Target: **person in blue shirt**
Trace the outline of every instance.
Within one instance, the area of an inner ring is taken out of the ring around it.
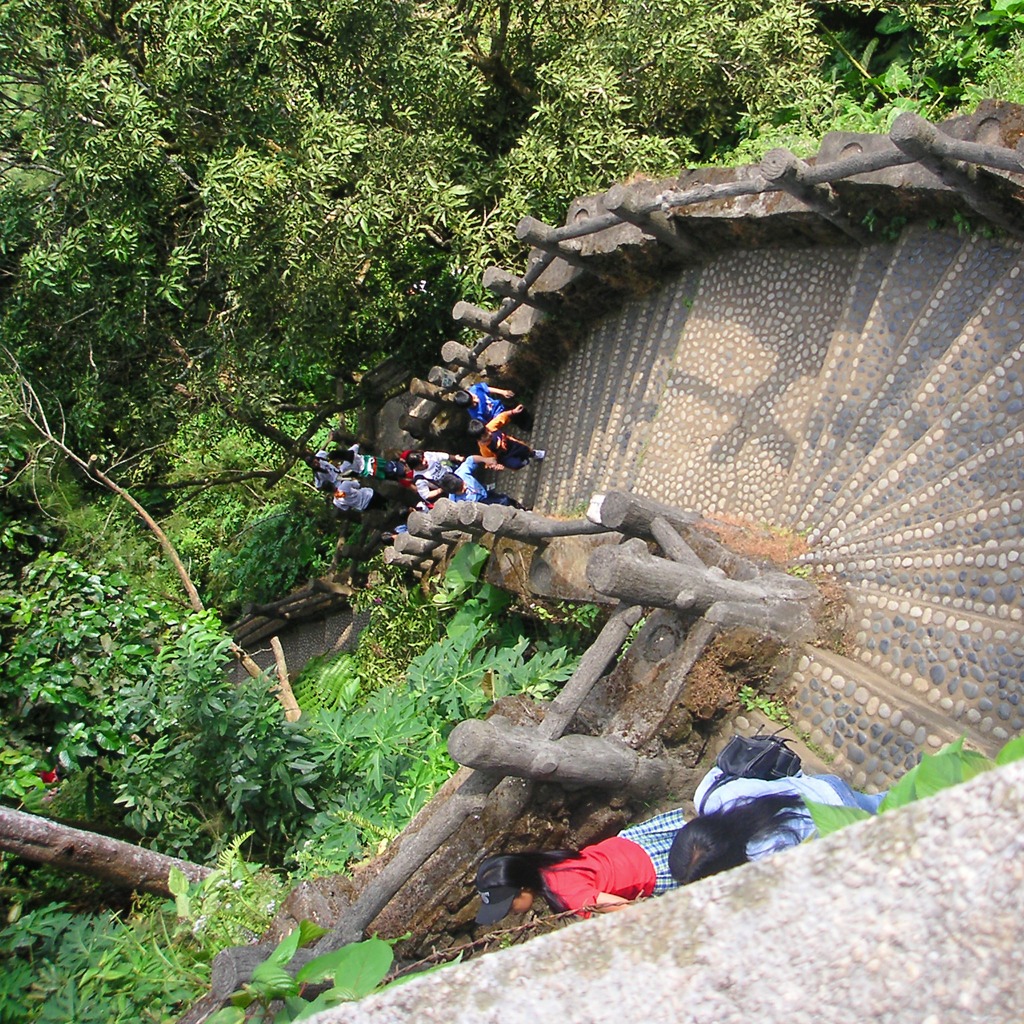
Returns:
[[[694,795],[694,804],[699,813],[677,833],[669,855],[669,867],[674,877],[684,884],[766,857],[816,836],[817,830],[804,800],[828,805],[855,807],[875,815],[886,793],[866,794],[856,791],[836,775],[797,775],[771,780],[725,776],[716,766],[701,781]]]
[[[479,470],[492,465],[492,460],[486,460],[476,456],[468,456],[454,472],[445,474],[439,482],[440,488],[452,501],[474,501],[486,504],[492,504],[523,508],[516,500],[507,495],[491,491],[478,478],[476,474]]]
[[[514,392],[481,382],[459,390],[453,396],[454,403],[465,409],[471,422],[475,420],[485,424],[506,411],[514,396]],[[520,404],[512,417],[519,427],[528,431],[532,428],[532,417]]]

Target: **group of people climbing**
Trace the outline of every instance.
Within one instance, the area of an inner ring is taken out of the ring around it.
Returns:
[[[361,452],[359,445],[323,449],[305,458],[314,474],[314,486],[325,495],[337,513],[361,513],[371,510],[393,510],[400,521],[412,509],[429,510],[440,497],[523,508],[515,499],[481,480],[480,474],[485,470],[500,471],[521,469],[533,461],[542,461],[547,454],[512,434],[507,427],[513,423],[529,431],[533,420],[521,403],[506,408],[514,393],[482,382],[454,392],[453,403],[468,414],[467,434],[477,441],[478,455],[463,455],[440,451],[407,450],[391,461]],[[399,485],[389,496],[377,488],[387,480]]]
[[[726,775],[717,765],[702,780],[693,796],[697,815],[687,822],[682,809],[671,810],[578,851],[563,850],[492,855],[485,858],[476,873],[476,887],[482,903],[476,923],[493,924],[510,914],[526,913],[540,895],[554,912],[575,911],[580,918],[616,909],[639,898],[656,895],[749,862],[760,860],[817,835],[806,801],[857,808],[876,814],[885,794],[868,795],[854,790],[835,775],[795,775],[786,778],[766,779]]]

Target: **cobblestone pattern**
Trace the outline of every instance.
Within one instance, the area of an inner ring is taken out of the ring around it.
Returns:
[[[607,318],[540,390],[535,443],[548,448],[548,461],[515,476],[533,482],[536,507],[550,511],[579,510],[595,491],[622,487],[678,506],[810,529],[807,561],[846,582],[858,612],[849,657],[810,648],[795,677],[797,722],[856,785],[888,786],[919,757],[962,733],[990,755],[1024,726],[1024,561],[1021,540],[1024,516],[1024,294],[1020,245],[914,229],[893,243],[857,249],[752,251],[721,256]]]
[[[870,365],[875,366],[874,379],[864,386],[851,382],[850,386],[861,388],[859,420],[849,432],[843,447],[834,457],[832,467],[819,481],[817,489],[824,494],[834,494],[840,489],[856,494],[864,479],[860,474],[861,466],[868,474],[872,449],[887,429],[895,424],[906,409],[907,404],[929,372],[953,344],[991,290],[993,281],[998,281],[1019,256],[1019,247],[999,245],[989,240],[974,237],[963,244],[903,340],[892,338],[891,324],[876,327],[887,339],[886,347],[872,346]],[[804,510],[800,521],[806,525],[822,524],[831,520],[838,506],[833,502],[820,502]]]
[[[547,457],[539,469],[534,490],[528,493],[529,503],[550,512],[563,513],[585,506],[593,493],[609,488],[630,489],[644,460],[650,426],[658,417],[658,402],[700,279],[700,271],[689,270],[642,300],[627,304],[623,309],[601,321],[585,344],[573,351],[558,372],[548,376],[537,393],[534,444],[547,449]]]
[[[1024,347],[1013,352],[978,384],[957,406],[950,407],[876,482],[857,495],[846,492],[844,502],[837,502],[845,511],[838,514],[828,532],[838,530],[840,535],[849,536],[852,528],[869,518],[872,511],[891,505],[905,494],[918,491],[936,479],[954,472],[977,452],[981,446],[990,447],[1005,441],[1024,421]],[[817,539],[827,526],[823,525],[812,532],[812,539]],[[1000,489],[1005,485],[1005,480],[999,480]]]
[[[1021,279],[1022,263],[1016,263],[993,288],[979,310],[911,397],[896,423],[888,428],[844,489],[849,494],[860,494],[871,482],[888,478],[890,468],[914,442],[928,431],[932,424],[951,411],[969,391],[1021,343],[1021,325],[1024,320],[1024,283]],[[814,529],[814,539],[826,534],[841,509],[824,510]]]
[[[792,522],[803,507],[813,477],[811,467],[817,459],[817,450],[839,395],[830,382],[849,358],[852,347],[856,344],[871,312],[877,292],[888,270],[896,246],[886,243],[862,249],[849,285],[842,314],[834,329],[825,363],[816,385],[809,396],[804,423],[787,485],[780,497],[778,520]]]
[[[757,518],[771,517],[778,491],[786,484],[806,413],[858,255],[853,249],[742,252],[716,259],[705,271],[665,386],[635,490],[675,504],[708,513],[739,512]]]
[[[896,779],[916,763],[922,751],[933,753],[958,735],[940,715],[915,705],[915,696],[904,693],[863,665],[831,653],[808,648],[800,660],[792,678],[796,693],[791,707],[796,729],[807,736],[811,744],[833,759],[829,769],[844,776],[857,789],[874,793],[889,788]]]
[[[820,509],[829,503],[841,484],[829,472],[859,421],[860,413],[884,382],[905,342],[908,333],[964,243],[953,233],[934,232],[920,226],[905,232],[878,291],[863,330],[842,361],[828,377],[825,392],[832,410],[815,449],[815,456],[807,468],[807,479],[816,481],[799,521],[802,528],[818,522]]]

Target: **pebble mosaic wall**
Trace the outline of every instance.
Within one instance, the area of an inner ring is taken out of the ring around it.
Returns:
[[[962,734],[989,755],[1024,726],[1024,291],[1021,245],[914,228],[897,242],[854,248],[749,251],[721,256],[609,316],[544,384],[536,401],[535,443],[549,451],[533,481],[536,508],[577,513],[595,491],[622,488],[707,515],[726,514],[808,531],[808,562],[847,583],[855,619],[844,653],[807,647],[794,677],[796,726],[833,754],[836,766],[857,786],[883,789],[928,751]]]

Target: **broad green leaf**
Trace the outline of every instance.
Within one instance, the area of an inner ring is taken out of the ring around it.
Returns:
[[[188,889],[188,881],[185,875],[179,868],[172,866],[169,871],[168,878],[168,888],[171,894],[176,897],[185,894]]]
[[[278,965],[284,965],[291,960],[299,946],[301,935],[301,927],[292,930],[278,945],[267,959],[266,963]]]
[[[303,919],[299,925],[300,938],[299,941],[299,947],[304,948],[312,942],[317,940],[327,934],[329,930],[308,919]]]
[[[252,972],[252,983],[248,986],[259,998],[268,999],[280,998],[287,995],[294,994],[298,991],[298,985],[293,977],[280,965],[268,960],[257,966]]]
[[[823,804],[810,801],[805,802],[820,836],[826,836],[854,822],[872,817],[870,813],[859,808]]]
[[[960,751],[947,749],[936,755],[923,755],[920,763],[916,766],[915,793],[919,800],[963,781],[963,767]]]
[[[1017,760],[1024,759],[1024,736],[1019,736],[1007,742],[999,752],[996,758],[996,764],[1001,766]]]
[[[912,802],[917,798],[916,791],[916,778],[917,768],[915,767],[900,779],[888,792],[880,806],[879,813],[881,813],[901,807]]]
[[[329,978],[334,979],[336,987],[349,989],[356,994],[351,998],[360,998],[375,989],[386,975],[393,961],[393,952],[389,943],[377,938],[372,938],[362,942],[348,945],[338,950],[316,958],[301,969],[297,977],[300,982],[315,982]]]

